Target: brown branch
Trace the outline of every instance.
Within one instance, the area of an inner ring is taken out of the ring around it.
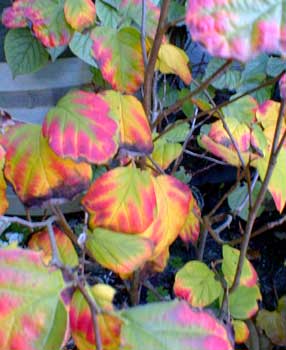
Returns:
[[[252,231],[253,226],[259,209],[263,201],[276,163],[280,148],[279,147],[280,134],[284,119],[285,109],[285,100],[282,100],[280,107],[278,118],[276,124],[273,142],[271,149],[270,157],[264,180],[263,181],[261,188],[256,199],[252,208],[250,208],[248,218],[240,251],[239,261],[237,267],[235,277],[232,285],[229,292],[235,291],[239,284],[240,279],[243,265]]]
[[[143,105],[147,116],[150,121],[151,102],[152,88],[152,84],[155,67],[158,54],[163,38],[165,31],[165,20],[166,20],[170,3],[170,0],[164,0],[162,5],[158,24],[157,29],[149,58],[147,67],[145,71],[144,82],[144,86],[143,88],[144,92],[144,96]]]

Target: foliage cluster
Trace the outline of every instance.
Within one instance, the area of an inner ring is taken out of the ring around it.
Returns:
[[[142,0],[16,0],[3,12],[2,23],[10,29],[5,39],[5,54],[14,76],[35,72],[58,57],[67,49],[91,66],[94,76],[93,82],[82,89],[69,91],[47,114],[42,125],[32,125],[13,120],[8,113],[1,111],[0,166],[0,211],[2,224],[18,223],[28,227],[28,247],[22,248],[13,243],[0,250],[0,348],[4,350],[54,350],[66,346],[71,336],[78,350],[155,349],[212,349],[229,350],[248,341],[250,320],[258,313],[261,296],[257,273],[247,257],[248,242],[257,232],[252,229],[268,190],[281,216],[286,200],[286,115],[285,110],[286,88],[285,62],[286,44],[285,0],[266,1],[214,0],[164,1]],[[190,179],[184,160],[185,154],[237,167],[237,181],[208,213],[202,213],[197,196],[189,185]],[[169,258],[169,248],[178,237],[197,248],[197,260],[188,261],[176,274],[173,290],[175,300],[139,305],[141,285],[151,288],[150,277],[164,270]],[[203,73],[191,76],[192,65],[183,45],[177,46],[171,42],[171,34],[178,27],[187,28],[194,40],[202,43],[213,57]],[[130,295],[130,306],[119,310],[113,303],[116,289],[101,281],[94,285],[88,284],[86,268],[98,264],[121,277]],[[276,345],[286,345],[285,300],[283,296],[276,311],[259,310],[256,323]],[[51,214],[37,222],[4,215],[9,205],[6,195],[7,182],[11,185],[27,210],[36,206],[49,209]],[[86,215],[80,235],[73,232],[61,211],[60,204],[82,195],[81,203]],[[207,234],[222,246],[222,258],[209,266],[203,262]],[[241,238],[230,242],[223,240],[219,234],[239,215],[245,222]],[[212,157],[190,151],[189,145],[194,143],[210,153]],[[223,91],[229,96],[219,103],[215,98],[215,89]],[[280,97],[274,101],[274,85],[278,83]],[[283,216],[276,222],[268,224],[273,227],[286,220]],[[220,211],[227,198],[230,210]]]

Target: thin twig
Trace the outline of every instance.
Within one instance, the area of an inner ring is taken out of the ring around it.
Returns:
[[[248,192],[247,194],[237,209],[235,210],[234,215],[239,215],[239,214],[244,208],[248,201],[249,201],[250,195]],[[254,177],[250,185],[250,193],[252,193],[254,189],[256,184],[259,177],[259,174],[257,170],[256,169],[254,176]],[[252,207],[251,200],[249,203],[249,207]]]
[[[285,109],[285,100],[282,99],[274,133],[273,143],[271,148],[270,157],[264,180],[261,187],[253,206],[249,212],[248,219],[245,230],[241,247],[240,252],[239,259],[234,280],[230,290],[231,294],[238,287],[242,271],[242,269],[248,246],[251,235],[252,229],[259,209],[263,201],[276,163],[279,152],[279,147],[280,134],[284,119]]]
[[[146,156],[146,157],[152,164],[155,168],[157,172],[164,175],[165,173],[163,169],[156,163],[158,162],[155,162],[151,156],[147,155]]]
[[[189,150],[184,150],[184,153],[194,157],[204,159],[212,162],[216,164],[223,165],[229,165],[229,164],[223,161],[216,159],[212,157],[203,155],[204,154],[195,153]]]
[[[72,240],[72,242],[76,245],[78,244],[77,240],[78,240],[77,236],[76,236],[68,223],[65,218],[62,212],[59,207],[55,206],[51,206],[51,209],[56,216],[59,224],[68,237]]]
[[[143,104],[145,112],[149,119],[151,108],[152,82],[155,69],[156,62],[158,54],[163,38],[165,31],[165,22],[167,18],[169,6],[170,4],[170,0],[164,0],[161,8],[159,20],[154,40],[149,58],[147,67],[145,71],[144,82],[144,97]]]
[[[146,1],[144,0],[142,0],[142,4],[141,25],[141,44],[143,57],[145,69],[147,67],[148,61],[147,53],[146,48]]]
[[[208,234],[208,230],[206,226],[205,226],[202,231],[201,236],[200,234],[200,239],[198,251],[197,256],[198,260],[203,261],[203,257],[206,244]]]

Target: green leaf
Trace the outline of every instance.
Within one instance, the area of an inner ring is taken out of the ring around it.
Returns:
[[[233,318],[238,319],[245,320],[250,318],[256,314],[258,310],[257,300],[261,299],[260,291],[257,285],[250,288],[243,286],[239,286],[234,292],[229,295],[229,307],[230,313]]]
[[[14,79],[18,75],[32,73],[37,71],[41,68],[48,63],[49,56],[47,52],[40,42],[34,37],[28,29],[19,28],[19,29],[10,29],[5,38],[4,46],[6,59],[12,71]]]
[[[224,277],[230,287],[232,285],[236,271],[239,258],[240,251],[227,245],[223,245],[223,255],[222,270]],[[240,286],[252,287],[256,285],[257,281],[257,274],[251,263],[245,258],[242,270],[240,281]]]
[[[192,306],[197,307],[202,307],[206,306],[210,304],[218,298],[223,291],[220,282],[216,280],[214,272],[209,269],[207,265],[199,261],[190,261],[181,269],[177,273],[175,277],[174,290],[175,295],[184,299],[189,302]]]
[[[153,250],[153,245],[150,240],[133,235],[129,235],[100,228],[98,228],[88,235],[86,245],[89,250],[98,263],[107,268],[119,274],[123,277],[130,274],[137,269],[143,266],[145,262],[151,258]]]
[[[1,249],[0,258],[0,301],[1,309],[0,326],[1,330],[0,345],[1,349],[5,350],[20,349],[31,349],[52,350],[59,349],[62,345],[68,324],[66,311],[60,296],[61,292],[65,285],[60,270],[56,271],[49,267],[43,265],[41,253],[28,250],[7,248],[9,249]]]
[[[163,107],[168,107],[175,103],[177,101],[178,97],[178,90],[174,88],[171,87],[168,82],[167,83],[163,85],[159,88],[158,95],[159,98],[161,103],[162,103]]]
[[[164,139],[168,142],[174,143],[183,142],[184,142],[190,130],[189,131],[189,126],[185,123],[183,124],[179,124],[174,126],[174,124],[172,125],[172,129],[162,136],[162,139]]]
[[[168,15],[168,21],[172,22],[173,21],[179,18],[184,16],[185,14],[185,6],[181,4],[178,3],[177,0],[172,0],[169,8]],[[183,25],[184,21],[180,22],[182,23],[181,25]],[[179,22],[177,25],[180,25]]]
[[[210,314],[204,311],[193,310],[185,301],[177,301],[154,303],[147,305],[134,307],[123,311],[120,314],[125,320],[122,327],[122,337],[127,347],[138,350],[180,350],[185,349],[208,350],[212,349],[225,350],[229,350],[233,349],[232,338],[224,326]]]
[[[65,44],[64,46],[60,46],[52,48],[48,48],[46,49],[48,52],[51,58],[52,62],[55,62],[58,57],[67,49],[67,47]]]
[[[186,169],[182,166],[180,166],[179,170],[175,172],[174,176],[179,180],[183,182],[184,183],[188,184],[189,183],[191,179],[191,175],[186,172]]]
[[[217,89],[223,90],[224,89],[232,90],[236,90],[237,87],[241,77],[241,73],[237,65],[233,65],[228,69],[217,78],[216,79],[212,81],[211,85],[215,87]],[[204,79],[208,78],[222,66],[225,62],[226,61],[218,58],[212,58],[209,63],[206,70]]]
[[[280,74],[284,71],[286,70],[286,60],[285,58],[271,57],[270,57],[267,63],[267,74],[272,77],[274,77]]]
[[[117,27],[120,21],[120,15],[114,6],[112,6],[106,3],[106,1],[98,0],[97,0],[96,5],[97,11],[97,15],[104,26],[115,28]]]
[[[75,32],[72,39],[69,44],[69,47],[72,52],[78,57],[85,62],[92,66],[97,68],[97,65],[94,59],[91,54],[92,42],[91,37],[90,39],[90,34],[88,33],[83,34],[78,32]]]
[[[180,154],[181,154],[182,148],[181,144],[177,143],[168,143],[163,141],[159,139],[154,145],[154,149],[152,153],[152,157],[155,162],[163,169],[167,169],[174,160],[177,159]]]
[[[195,108],[194,103],[191,101],[189,100],[185,102],[182,107],[182,110],[187,117],[192,117],[194,113]],[[187,89],[183,89],[179,92],[178,97],[180,99],[182,99],[183,98],[191,92]]]
[[[255,99],[248,95],[246,95],[240,99],[222,108],[222,110],[226,120],[230,127],[236,128],[236,127],[243,123],[249,126],[250,124],[253,120],[255,116],[256,109],[258,105]],[[230,124],[234,124],[234,126],[232,125]]]

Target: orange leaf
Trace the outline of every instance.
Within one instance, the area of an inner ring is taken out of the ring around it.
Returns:
[[[5,181],[3,171],[5,160],[5,152],[2,146],[0,144],[0,215],[3,215],[6,211],[7,210],[9,205],[6,195],[6,190],[7,186]]]

